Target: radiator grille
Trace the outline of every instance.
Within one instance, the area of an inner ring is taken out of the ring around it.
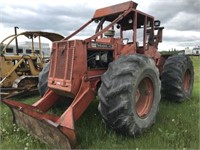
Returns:
[[[68,56],[68,61],[67,65],[68,63],[67,70],[67,75],[66,79],[69,80],[71,79],[72,65],[73,58],[72,60],[73,56],[73,49],[69,49],[68,55],[69,57]]]
[[[67,44],[63,43],[59,43],[58,49],[57,52],[57,59],[55,69],[55,78],[65,79],[64,78],[65,74],[63,73],[65,73],[65,69],[67,65],[67,55],[68,53]]]
[[[49,73],[50,78],[54,80],[54,81],[58,79],[61,80],[59,79],[63,80],[63,83],[66,80],[71,80],[72,73],[72,69],[74,53],[74,48],[70,48],[70,43],[68,42],[58,42],[60,43],[56,43],[56,44],[52,50],[51,62],[50,75]]]

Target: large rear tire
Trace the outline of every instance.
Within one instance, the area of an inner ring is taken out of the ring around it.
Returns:
[[[129,55],[127,56],[123,56],[115,61],[110,63],[108,69],[102,76],[102,83],[98,91],[98,96],[100,100],[99,104],[98,109],[105,123],[111,128],[121,133],[126,134],[133,136],[137,133],[141,133],[151,126],[155,122],[155,118],[157,113],[159,103],[161,98],[160,91],[161,85],[158,70],[155,65],[153,59],[140,55]]]
[[[49,62],[45,64],[42,71],[39,73],[39,76],[38,89],[41,97],[45,94],[48,88],[48,78],[49,70],[50,62]]]
[[[174,55],[176,56],[172,56],[167,59],[164,65],[163,70],[161,77],[162,86],[161,90],[162,94],[162,98],[174,101],[182,102],[189,98],[192,94],[193,85],[194,79],[194,74],[193,65],[191,60],[188,56],[182,55]]]

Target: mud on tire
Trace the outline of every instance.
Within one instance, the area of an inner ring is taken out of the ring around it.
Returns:
[[[161,96],[160,93],[161,84],[160,82],[158,70],[155,65],[154,61],[150,58],[140,55],[130,55],[128,56],[123,56],[115,61],[110,63],[108,69],[102,76],[102,83],[98,91],[99,103],[98,109],[103,119],[107,126],[121,133],[126,134],[133,136],[137,133],[141,133],[151,126],[155,121],[156,116]]]
[[[49,70],[50,62],[49,62],[45,64],[42,71],[39,73],[39,76],[38,89],[41,97],[44,95],[48,88],[48,84],[47,86],[48,82],[48,78]]]
[[[162,86],[161,90],[163,99],[167,99],[169,100],[181,102],[184,101],[189,98],[192,94],[193,85],[194,79],[194,74],[193,65],[191,60],[188,56],[182,55],[174,55],[176,56],[172,56],[167,59],[164,65],[163,70],[161,77]]]

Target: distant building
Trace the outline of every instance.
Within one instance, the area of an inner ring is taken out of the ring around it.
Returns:
[[[196,47],[192,49],[193,55],[200,55],[200,46]]]
[[[21,55],[27,54],[31,54],[32,52],[32,42],[28,41],[23,41],[25,42],[20,42],[18,45],[18,53]],[[49,57],[50,55],[50,48],[49,43],[41,43],[41,46],[42,52],[45,57]],[[16,47],[17,46],[13,45],[10,44],[6,49],[6,50],[5,54],[10,55],[16,54],[17,53],[16,51]],[[39,54],[40,51],[38,50],[40,49],[39,46],[39,42],[34,42],[34,49],[36,54]],[[1,46],[1,50],[3,50],[3,47],[6,45],[2,45],[4,46]]]
[[[186,49],[185,47],[185,55],[192,55],[193,51],[192,53],[192,48],[191,50],[188,46]]]
[[[190,47],[185,48],[185,55],[200,55],[200,46],[199,46],[197,47],[196,47],[192,49],[188,48]]]

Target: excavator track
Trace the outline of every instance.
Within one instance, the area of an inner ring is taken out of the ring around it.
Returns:
[[[1,88],[1,99],[15,97],[19,97],[28,95],[33,94],[37,94],[38,92],[37,86],[38,82],[38,76],[22,76],[18,78],[14,81],[14,82],[11,88]]]
[[[17,78],[14,82],[12,86],[14,88],[20,88],[29,89],[35,87],[37,87],[38,81],[38,76],[20,76],[22,77]]]

